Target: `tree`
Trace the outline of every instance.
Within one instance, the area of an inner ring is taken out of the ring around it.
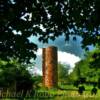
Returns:
[[[96,47],[90,54],[90,58],[89,63],[91,68],[93,68],[97,70],[100,68],[100,46]]]
[[[58,81],[61,82],[66,82],[67,80],[69,68],[69,66],[64,64],[59,63],[58,66]]]
[[[26,68],[26,65],[23,65],[19,63],[15,60],[11,60],[10,62],[0,60],[0,87],[1,87],[5,89],[11,89],[13,91],[17,91],[15,92],[21,91],[22,91],[22,90],[26,92],[28,90],[32,90],[32,85],[33,87],[34,81],[33,82],[32,77],[29,72]]]
[[[85,56],[85,58],[77,63],[76,64],[76,65],[73,71],[70,76],[72,79],[72,80],[76,81],[74,80],[79,80],[81,78],[86,78],[86,81],[94,82],[92,81],[97,82],[100,76],[100,71],[99,67],[100,69],[99,64],[100,64],[98,58],[99,60],[99,52],[100,52],[98,48],[96,49],[94,49],[94,50],[90,52],[88,51]]]
[[[37,45],[33,43],[30,43],[28,39],[31,35],[38,36],[40,41],[44,42],[48,42],[48,38],[53,40],[60,35],[64,34],[66,38],[66,40],[69,40],[69,35],[75,34],[76,35],[81,35],[83,38],[83,47],[87,47],[86,46],[91,44],[95,45],[97,42],[100,46],[100,36],[99,32],[100,28],[100,19],[99,21],[100,15],[100,0],[1,0],[0,3],[0,52],[0,58],[3,59],[7,60],[11,58],[11,57],[18,58],[21,62],[25,62],[29,63],[31,58],[36,58],[35,52],[33,52],[37,50]],[[76,40],[75,36],[73,39]],[[15,33],[14,31],[16,31],[16,35]],[[43,27],[44,29],[40,28]]]

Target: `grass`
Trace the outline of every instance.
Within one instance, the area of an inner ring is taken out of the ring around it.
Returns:
[[[91,85],[86,86],[88,85],[85,85],[85,89],[86,89],[83,94],[84,95],[79,95],[78,90],[78,88],[77,88],[72,85],[64,85],[60,86],[62,88],[60,89],[43,89],[43,88],[36,90],[36,92],[35,96],[28,98],[23,99],[26,100],[100,100],[100,92],[99,88],[98,91],[96,95],[91,95],[91,91],[92,87]],[[6,99],[0,99],[1,100],[12,100],[10,99],[4,98]],[[18,99],[11,99],[14,100],[20,100]]]
[[[83,94],[84,95],[79,95],[78,90],[78,88],[77,88],[72,85],[64,85],[60,86],[62,88],[60,89],[56,90],[58,89],[53,89],[45,90],[45,92],[46,92],[52,96],[53,98],[49,100],[100,100],[100,91],[98,88],[98,91],[96,95],[91,95],[91,89],[94,88],[90,85],[83,85],[85,86],[85,90]],[[40,89],[39,92],[44,92],[44,90]]]

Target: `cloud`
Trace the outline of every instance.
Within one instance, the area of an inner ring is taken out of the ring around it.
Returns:
[[[81,44],[82,38],[80,36],[76,36],[77,40],[75,41],[73,41],[74,34],[73,36],[70,36],[70,40],[69,41],[65,41],[65,36],[63,35],[61,36],[58,37],[58,39],[57,37],[55,41],[53,41],[49,39],[49,42],[47,43],[43,43],[38,41],[38,37],[40,36],[34,37],[36,36],[31,36],[30,39],[30,41],[36,43],[40,49],[41,48],[47,47],[53,45],[51,46],[56,46],[60,52],[61,51],[71,53],[76,55],[77,56],[82,57],[83,55],[83,49],[81,48]]]
[[[53,41],[49,39],[49,42],[47,43],[43,43],[38,41],[38,37],[40,36],[32,36],[29,38],[30,42],[33,42],[38,45],[39,48],[45,48],[49,46],[56,46],[58,49],[58,61],[64,63],[68,64],[68,66],[69,64],[71,68],[70,72],[72,71],[75,66],[75,63],[79,61],[84,58],[84,53],[85,53],[81,46],[82,37],[81,37],[77,35],[76,37],[76,41],[73,41],[73,37],[75,37],[75,35],[70,35],[69,41],[65,41],[65,37],[66,36],[62,35],[58,37],[57,37],[55,41]],[[41,54],[42,56],[42,50],[40,49],[38,49],[37,54],[37,59],[35,60],[36,64],[36,68],[37,67],[40,69],[38,70],[42,70],[42,59]],[[93,48],[93,46],[88,47],[92,50]]]
[[[77,56],[76,56],[73,54],[61,51],[58,51],[58,62],[59,62],[70,65],[70,69],[71,67],[70,72],[71,72],[75,66],[75,63],[81,60],[81,58]],[[38,68],[40,69],[38,70],[42,70],[42,50],[40,47],[37,52],[37,54],[36,65],[34,65]]]
[[[79,61],[80,61],[81,58],[77,57],[79,56],[76,56],[73,54],[65,52],[58,51],[58,62],[60,62],[64,63],[69,64],[71,68],[74,68],[75,67],[75,63]]]
[[[42,75],[42,70],[35,66],[36,67],[30,68],[28,68],[29,71],[31,75]]]
[[[55,41],[53,41],[49,39],[49,42],[47,43],[43,43],[38,41],[38,37],[40,36],[32,36],[29,38],[30,42],[33,42],[37,44],[40,49],[38,49],[37,54],[37,59],[35,60],[36,64],[36,67],[40,69],[38,70],[42,70],[42,59],[41,54],[42,56],[42,52],[41,48],[45,48],[49,46],[56,46],[58,49],[58,61],[64,63],[65,63],[71,66],[71,71],[74,67],[76,62],[78,62],[84,55],[82,47],[81,49],[81,44],[82,38],[80,36],[76,36],[77,40],[75,41],[73,41],[74,34],[73,36],[70,36],[70,40],[69,41],[65,41],[65,38],[63,34],[62,36],[59,36],[58,39],[57,37]]]

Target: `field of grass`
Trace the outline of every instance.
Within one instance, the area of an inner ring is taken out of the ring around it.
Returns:
[[[83,85],[85,86],[85,90],[83,94],[81,96],[78,92],[78,88],[77,88],[72,85],[62,85],[60,89],[42,89],[42,88],[38,90],[36,90],[35,95],[32,97],[27,97],[24,99],[23,100],[100,100],[100,92],[99,88],[98,91],[96,95],[91,95],[91,92],[92,86]],[[5,98],[6,99],[2,98],[4,99],[0,99],[1,100],[19,100],[19,99],[16,99],[12,98],[14,99],[9,99]],[[21,100],[23,99],[20,99]]]
[[[54,89],[46,90],[40,89],[39,92],[44,92],[44,91],[48,93],[49,95],[50,93],[51,98],[45,99],[48,100],[100,100],[100,92],[99,88],[98,91],[96,95],[91,95],[91,89],[94,87],[90,85],[86,86],[88,85],[84,85],[85,89],[85,90],[81,96],[78,92],[78,88],[77,88],[72,85],[63,85],[59,87],[61,87],[61,89],[56,90],[58,89]],[[42,100],[41,98],[40,100]]]

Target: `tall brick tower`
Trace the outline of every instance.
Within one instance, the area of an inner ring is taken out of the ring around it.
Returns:
[[[43,84],[44,86],[50,88],[59,86],[58,85],[58,70],[57,66],[58,62],[57,49],[56,47],[52,46],[51,46],[47,48],[43,48],[42,54],[43,52],[42,57],[43,61],[42,59],[42,65],[43,79]]]

